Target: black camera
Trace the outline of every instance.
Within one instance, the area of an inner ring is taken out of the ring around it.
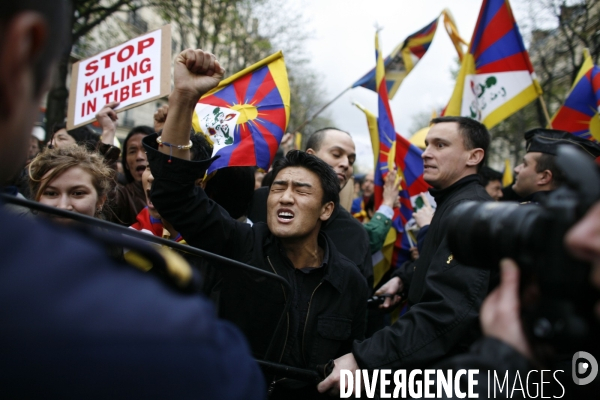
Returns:
[[[590,265],[573,258],[565,247],[564,238],[567,232],[600,197],[600,172],[594,162],[572,146],[560,146],[555,162],[565,176],[565,183],[546,197],[538,204],[527,204],[488,202],[467,202],[456,207],[451,214],[449,222],[448,241],[454,258],[463,264],[497,270],[501,259],[514,258],[521,270],[521,297],[522,319],[527,336],[537,356],[544,359],[576,351],[590,341],[597,326],[593,318],[593,308],[597,295],[590,283]]]

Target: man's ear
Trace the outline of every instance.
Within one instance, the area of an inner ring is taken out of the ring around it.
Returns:
[[[313,155],[317,154],[316,153],[312,148],[307,148],[309,149],[306,149],[305,153]]]
[[[539,178],[536,183],[540,186],[547,185],[552,183],[553,176],[551,171],[549,170],[545,170],[537,174],[539,174]]]
[[[469,156],[467,160],[467,166],[476,166],[480,163],[481,163],[483,159],[485,154],[484,150],[480,148],[476,148],[469,151]]]
[[[320,220],[324,222],[328,220],[331,216],[334,210],[334,203],[331,201],[326,203],[322,206],[321,211],[319,218]]]
[[[0,49],[0,115],[11,115],[15,106],[13,99],[15,94],[23,90],[24,80],[29,75],[31,91],[35,89],[33,84],[35,64],[39,59],[44,49],[48,39],[48,29],[46,21],[41,14],[35,12],[28,11],[20,13],[14,17],[4,29],[2,42]],[[27,93],[27,95],[37,95],[40,93]]]

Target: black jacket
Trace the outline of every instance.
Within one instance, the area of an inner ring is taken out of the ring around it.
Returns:
[[[224,256],[285,277],[294,289],[294,268],[280,247],[278,238],[274,237],[265,223],[256,223],[252,226],[234,220],[217,204],[208,198],[204,191],[194,185],[195,179],[203,175],[210,162],[194,162],[173,158],[171,164],[166,161],[170,158],[156,150],[156,135],[143,139],[154,178],[151,196],[153,203],[163,218],[170,222],[190,245]],[[323,279],[314,291],[310,303],[302,340],[302,354],[305,366],[312,367],[326,362],[349,351],[353,340],[364,338],[366,307],[368,289],[365,281],[353,263],[335,250],[334,243],[324,235],[328,243],[329,257]],[[231,320],[242,329],[249,341],[255,356],[277,362],[281,361],[288,337],[289,323],[289,313],[285,318],[283,328],[274,339],[274,350],[270,355],[266,353],[288,296],[293,294],[285,294],[281,284],[249,272],[222,266],[224,281],[222,286],[219,305],[221,314]]]
[[[106,255],[105,247],[117,241],[140,254],[155,253],[155,268],[159,253],[135,240],[99,230],[68,228],[29,218],[19,218],[9,214],[0,203],[0,355],[0,384],[3,398],[90,399],[166,399],[265,399],[265,385],[259,369],[242,334],[231,323],[217,319],[212,305],[201,296],[184,294],[165,285],[153,274],[141,271]]]
[[[353,353],[360,367],[369,369],[380,368],[416,368],[429,365],[437,360],[449,355],[467,351],[469,346],[480,334],[478,319],[479,308],[489,289],[490,271],[481,268],[465,266],[454,260],[448,248],[446,236],[448,215],[450,211],[461,202],[470,200],[487,201],[491,199],[479,182],[477,175],[469,175],[444,190],[430,190],[436,201],[437,208],[429,229],[410,284],[409,297],[410,310],[393,325],[374,334],[371,338],[353,345]]]
[[[360,222],[356,219],[346,210],[340,206],[336,206],[335,210],[327,222],[322,226],[321,230],[329,236],[339,251],[341,253],[355,264],[367,281],[370,289],[373,285],[373,267],[372,258],[369,245],[369,238],[367,232]],[[266,222],[266,209],[267,199],[269,191],[269,187],[261,187],[255,191],[252,201],[249,207],[249,212],[248,217],[254,222]]]

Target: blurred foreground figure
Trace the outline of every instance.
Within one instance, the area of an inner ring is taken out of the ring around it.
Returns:
[[[76,231],[11,216],[2,208],[0,212],[0,312],[1,330],[0,385],[4,398],[151,398],[264,399],[263,379],[239,331],[230,324],[217,320],[209,303],[201,298],[180,293],[175,286],[168,287],[154,275],[144,274],[107,256],[103,247],[111,241],[110,235],[96,231]],[[61,51],[60,44],[67,42],[67,1],[22,0],[18,2],[0,1],[0,140],[0,186],[9,181],[25,162],[33,120],[48,84],[50,73]],[[134,241],[119,237],[119,243],[140,252],[158,269],[166,263],[158,253]]]

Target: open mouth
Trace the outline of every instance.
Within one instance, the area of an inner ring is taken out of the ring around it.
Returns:
[[[140,165],[136,167],[136,172],[140,174],[141,174],[145,171],[146,167],[145,165]]]
[[[292,211],[288,210],[279,210],[277,214],[278,220],[283,223],[287,223],[291,222],[294,218],[294,214]]]

